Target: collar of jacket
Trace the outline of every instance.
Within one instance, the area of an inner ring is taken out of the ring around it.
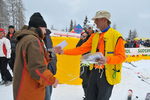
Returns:
[[[102,33],[108,31],[110,27],[109,25],[108,27],[101,31]]]
[[[16,32],[15,37],[16,35],[17,41],[20,37],[24,37],[26,35],[33,35],[40,39],[41,40],[35,30],[37,29],[32,27],[30,28],[29,30],[27,25],[24,25],[22,29],[20,31]]]

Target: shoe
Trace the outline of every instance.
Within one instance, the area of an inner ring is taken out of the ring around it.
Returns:
[[[6,82],[2,80],[1,82],[0,80],[0,85],[4,85]]]
[[[7,81],[6,83],[5,81],[5,86],[8,86],[12,84],[12,81]]]

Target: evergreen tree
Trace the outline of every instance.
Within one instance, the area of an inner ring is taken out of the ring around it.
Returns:
[[[24,12],[24,8],[22,0],[18,0],[16,7],[17,5],[17,9],[18,7],[16,14],[17,12],[17,20],[16,18],[17,22],[16,20],[17,24],[16,22],[17,26],[16,28],[19,29],[21,29],[23,26],[25,22]]]
[[[73,21],[71,19],[70,25],[69,32],[71,32],[73,28]]]
[[[131,41],[132,37],[132,31],[130,29],[128,39],[130,39]]]
[[[133,31],[133,39],[137,37],[138,35],[136,29]]]
[[[137,37],[137,33],[136,28],[134,31],[130,30],[129,33],[128,39],[132,40]]]
[[[24,24],[25,20],[23,19],[25,19],[24,14],[24,7],[22,1],[23,0],[6,0],[8,8],[9,23],[10,25],[14,25],[16,29],[21,29],[21,28]]]
[[[87,25],[88,19],[86,15],[85,18],[85,19],[83,23],[83,28],[85,29]]]
[[[8,11],[8,7],[5,1],[4,0],[0,0],[0,27],[3,28],[7,29],[6,28],[8,27],[5,27],[9,25],[9,20]]]

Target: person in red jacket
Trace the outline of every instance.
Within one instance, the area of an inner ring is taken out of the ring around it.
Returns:
[[[0,85],[4,85],[5,84],[7,86],[11,84],[12,82],[12,77],[8,69],[7,68],[8,59],[10,59],[11,49],[10,42],[5,36],[5,30],[1,28],[0,29],[0,71],[2,79],[2,82],[1,80]]]

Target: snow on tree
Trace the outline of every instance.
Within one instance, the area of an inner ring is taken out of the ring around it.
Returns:
[[[7,6],[5,1],[4,0],[0,0],[0,26],[1,28],[5,28],[6,29],[7,25],[8,27],[9,21],[8,10],[8,6]]]
[[[24,15],[24,7],[22,1],[23,0],[0,0],[0,27],[5,28],[7,28],[9,24],[10,25],[14,25],[16,29],[21,29],[24,24],[25,21],[24,18],[25,20]]]
[[[24,24],[25,21],[24,18],[25,20],[24,15],[24,8],[22,0],[5,0],[7,1],[8,9],[8,13],[10,17],[9,20],[11,25],[14,25],[16,29],[21,29]]]

